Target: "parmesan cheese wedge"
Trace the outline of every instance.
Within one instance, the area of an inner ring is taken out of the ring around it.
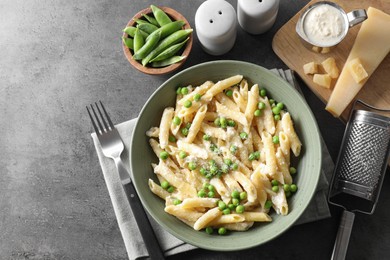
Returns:
[[[336,117],[339,117],[351,101],[352,101],[368,79],[390,51],[390,15],[372,7],[369,7],[367,11],[368,19],[363,22],[347,60],[345,64],[347,65],[353,59],[358,58],[361,60],[368,75],[366,79],[359,83],[356,82],[353,77],[348,68],[344,67],[338,79],[325,109],[331,113]]]

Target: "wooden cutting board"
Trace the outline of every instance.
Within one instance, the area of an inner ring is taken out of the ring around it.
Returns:
[[[329,57],[334,57],[340,70],[342,69],[354,42],[360,26],[360,24],[350,29],[345,39],[336,48],[332,49],[330,53],[326,54],[322,54],[316,53],[308,49],[303,46],[300,39],[295,30],[296,24],[300,15],[307,6],[319,1],[320,0],[313,0],[282,27],[274,36],[272,46],[274,51],[283,61],[288,67],[296,72],[313,92],[325,103],[328,101],[335,82],[332,82],[332,89],[327,89],[313,83],[312,76],[303,74],[303,65],[311,61],[320,63]],[[369,104],[377,107],[390,109],[390,55],[388,55],[382,62],[361,90],[356,98],[364,101]],[[357,1],[347,0],[335,0],[334,2],[338,4],[347,12],[357,9],[367,9],[371,6],[390,14],[390,0],[361,0]],[[349,113],[352,107],[351,103],[341,116],[342,121],[347,121]]]

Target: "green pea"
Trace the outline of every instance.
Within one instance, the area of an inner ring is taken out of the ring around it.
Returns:
[[[285,191],[285,194],[286,198],[292,197],[290,196],[292,195],[291,191]]]
[[[227,215],[231,213],[231,210],[228,208],[226,208],[221,212],[225,215]]]
[[[209,165],[211,166],[215,165],[216,167],[216,161],[212,159],[209,161]]]
[[[276,106],[272,108],[272,111],[274,115],[279,115],[281,111],[282,110],[278,107]]]
[[[218,234],[221,235],[225,235],[227,232],[226,228],[222,227],[221,226],[218,230]]]
[[[142,65],[145,66],[149,63],[149,61],[155,57],[163,51],[174,44],[175,44],[184,40],[185,39],[192,33],[193,29],[183,29],[185,30],[180,30],[173,33],[165,38],[159,42],[155,48],[144,58],[142,60]]]
[[[236,125],[235,121],[231,119],[227,120],[227,125],[231,127],[235,127]]]
[[[227,207],[232,211],[237,207],[231,203],[230,204],[229,203]]]
[[[159,41],[161,34],[159,33],[157,33],[147,41],[145,43],[135,54],[134,52],[133,58],[136,60],[140,60],[146,57],[157,45]]]
[[[189,122],[187,124],[186,122],[185,128],[190,129],[190,128],[192,124],[193,123]]]
[[[215,192],[215,187],[211,184],[210,183],[207,187],[209,191],[211,191]]]
[[[255,151],[254,154],[256,159],[259,159],[260,157],[260,152],[259,151]]]
[[[252,161],[256,159],[256,156],[254,152],[250,153],[250,155],[248,157],[249,161]]]
[[[150,35],[155,31],[159,28],[158,27],[146,21],[138,19],[136,22],[138,23],[137,28],[138,28],[143,31],[149,34]],[[161,35],[160,36],[161,38]]]
[[[208,141],[212,140],[211,139],[211,136],[206,134],[204,135],[203,136],[203,140]]]
[[[235,190],[234,190],[231,195],[232,199],[233,198],[239,199],[240,194],[239,191]]]
[[[197,167],[196,163],[194,162],[189,162],[188,166],[190,170],[195,170]]]
[[[176,142],[176,138],[172,135],[169,136],[169,141],[172,142]]]
[[[279,184],[279,182],[275,179],[274,178],[271,182],[271,185],[274,186],[278,186]]]
[[[239,205],[240,201],[238,198],[232,198],[232,204],[235,206]]]
[[[234,92],[230,89],[225,92],[226,96],[231,97],[232,97],[233,93]]]
[[[288,184],[284,184],[283,187],[284,191],[286,192],[290,191],[290,185]]]
[[[244,200],[247,199],[247,192],[244,191],[240,193],[240,200]]]
[[[235,154],[237,151],[237,146],[233,145],[231,145],[229,149],[232,154]]]
[[[289,170],[290,174],[296,174],[297,171],[295,167],[290,167]]]
[[[204,188],[202,189],[206,189],[204,190],[208,189],[209,185],[208,181],[207,183],[206,181],[205,183],[203,183],[202,187]]]
[[[281,118],[279,113],[278,115],[274,115],[274,119],[275,121],[279,121]]]
[[[164,160],[168,159],[169,155],[168,152],[164,151],[163,151],[161,152],[160,153],[160,157],[163,161]]]
[[[190,100],[186,100],[185,102],[184,100],[183,106],[186,108],[190,108],[192,106],[192,102]]]
[[[171,186],[166,190],[170,193],[174,192],[174,188],[175,187]]]
[[[237,163],[233,163],[232,165],[232,169],[235,170],[239,169],[238,168],[238,164]]]
[[[182,203],[182,201],[178,199],[175,199],[173,202],[174,205],[178,205]]]
[[[211,191],[208,192],[208,197],[210,198],[214,198],[215,196],[215,192]]]
[[[254,116],[259,117],[261,115],[261,111],[262,110],[258,109],[254,111]]]
[[[206,169],[203,167],[202,168],[201,167],[199,171],[202,176],[205,176],[207,173]]]
[[[198,102],[198,100],[199,102],[201,98],[201,94],[197,93],[194,95],[194,101]]]
[[[153,62],[165,60],[173,56],[182,48],[184,44],[188,41],[189,37],[188,38],[181,42],[173,45],[163,51],[158,55],[154,58],[149,61],[152,62]]]
[[[293,194],[294,193],[296,192],[298,188],[296,184],[291,184],[290,186],[290,190]]]
[[[274,99],[269,99],[269,102],[271,106],[274,105],[275,101]]]
[[[223,210],[227,207],[226,203],[220,200],[219,202],[218,200],[218,208],[222,211]]]
[[[279,102],[279,104],[278,102],[276,106],[281,110],[284,108],[284,104],[281,102]]]
[[[279,191],[279,186],[273,186],[272,189],[272,191],[277,192]]]
[[[184,136],[187,136],[189,132],[190,131],[186,128],[183,128],[182,127],[181,132]]]
[[[122,37],[122,40],[125,46],[126,46],[130,49],[134,50],[134,40],[131,38],[126,38]]]
[[[156,68],[168,66],[179,62],[185,59],[187,57],[185,56],[173,56],[164,60],[152,62],[151,65],[151,66]]]
[[[248,134],[245,132],[241,132],[240,134],[240,138],[244,140],[248,138]]]
[[[232,160],[228,158],[226,159],[224,159],[224,163],[229,166],[233,165],[232,164]]]
[[[173,22],[172,21],[166,13],[162,10],[156,6],[154,5],[149,6],[151,7],[153,14],[159,25],[162,26],[171,22]]]
[[[240,214],[244,213],[245,209],[246,208],[242,205],[238,205],[235,210],[236,210],[236,212]]]
[[[258,109],[262,110],[265,109],[266,106],[264,102],[259,102],[258,105]]]
[[[260,89],[260,96],[265,97],[267,94],[267,92],[265,88],[261,88],[263,89]]]
[[[173,123],[176,125],[180,125],[181,123],[181,119],[177,116],[176,115],[173,119]]]
[[[187,157],[187,153],[184,151],[180,151],[179,154],[179,158],[183,159]]]
[[[201,190],[197,193],[198,197],[201,197],[202,198],[206,196],[206,192],[203,190]]]
[[[150,23],[158,27],[160,27],[160,26],[155,18],[147,14],[143,14],[143,17]]]
[[[221,116],[220,123],[222,128],[227,128],[227,122],[226,118],[222,117]]]
[[[210,235],[211,234],[212,234],[214,230],[213,229],[212,227],[206,227],[205,232]]]
[[[270,209],[271,208],[273,204],[272,205],[272,201],[268,200],[265,202],[264,208],[266,209]]]
[[[272,141],[274,144],[279,144],[279,137],[277,136],[273,136]]]
[[[161,187],[166,190],[170,187],[170,185],[168,181],[164,181],[161,183]]]
[[[134,40],[134,52],[137,53],[139,49],[143,46],[145,42],[143,37],[139,29],[137,28],[135,33]]]
[[[214,120],[214,124],[219,127],[221,126],[220,118],[219,117]]]
[[[150,34],[151,35],[160,31],[161,33],[161,39],[162,39],[179,30],[185,25],[185,22],[181,20],[178,20],[162,26]],[[147,41],[150,36],[149,36],[146,39]]]

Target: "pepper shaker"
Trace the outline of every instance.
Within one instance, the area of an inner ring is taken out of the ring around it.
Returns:
[[[233,46],[236,40],[237,24],[237,18],[235,10],[231,4],[223,0],[207,0],[200,5],[195,14],[195,29],[199,40],[204,51],[212,55],[222,55],[229,51]]]
[[[279,5],[279,0],[237,0],[237,7],[238,21],[241,27],[247,32],[251,34],[261,34],[265,32],[270,29],[273,25],[276,19],[278,13]]]

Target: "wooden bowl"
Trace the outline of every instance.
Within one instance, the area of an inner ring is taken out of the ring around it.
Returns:
[[[155,68],[148,66],[144,66],[138,61],[133,58],[133,51],[126,46],[126,45],[122,43],[123,50],[126,57],[130,64],[138,70],[146,74],[155,75],[159,75],[166,74],[172,72],[182,66],[188,57],[192,48],[193,37],[191,33],[187,42],[184,47],[184,49],[181,54],[181,55],[186,57],[179,62],[173,64],[168,66],[159,68]],[[182,29],[191,29],[190,25],[184,16],[179,13],[175,10],[168,7],[158,7],[162,10],[174,21],[179,20],[184,20],[185,24]],[[127,23],[127,27],[131,26],[135,26],[135,21],[138,19],[143,17],[142,14],[152,14],[151,7],[144,9],[140,11]],[[129,36],[126,32],[123,35],[124,38],[128,38]]]

